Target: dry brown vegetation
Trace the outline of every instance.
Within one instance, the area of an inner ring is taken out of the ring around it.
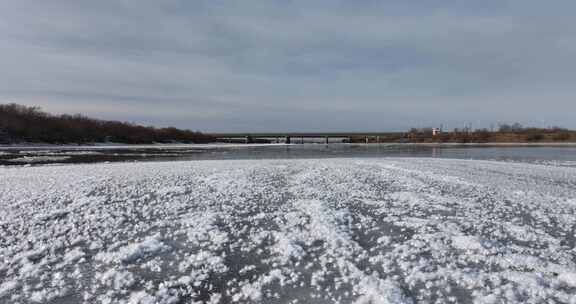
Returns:
[[[0,104],[0,143],[13,143],[26,142],[62,144],[67,143],[76,143],[115,142],[133,144],[160,142],[186,142],[195,143],[208,142],[213,140],[210,136],[197,132],[172,128],[161,128],[147,127],[125,122],[99,120],[80,115],[52,115],[43,111],[37,107],[31,107],[15,104]]]
[[[460,130],[456,129],[452,131],[439,134],[434,136],[431,128],[418,129],[414,128],[405,133],[392,133],[376,137],[374,136],[368,137],[368,143],[374,143],[378,142],[387,143],[397,143],[401,142],[410,143],[508,143],[537,143],[576,142],[576,131],[568,130],[560,127],[544,128],[534,128],[530,127],[526,128],[517,123],[512,125],[504,124],[496,131],[491,131],[486,129],[468,130]],[[351,138],[351,142],[362,143],[366,142],[366,136],[356,136]]]

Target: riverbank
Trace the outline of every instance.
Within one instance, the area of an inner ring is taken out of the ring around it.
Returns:
[[[195,148],[200,148],[204,149],[211,148],[228,148],[251,147],[274,146],[282,146],[287,144],[278,144],[274,143],[266,144],[238,144],[222,143],[200,144],[164,144],[160,143],[156,144],[127,144],[117,143],[103,144],[83,145],[61,144],[63,145],[49,144],[40,144],[33,143],[29,144],[0,145],[0,151],[5,150],[35,150],[39,149],[56,150],[101,150],[130,149],[134,148],[141,149],[172,149]]]
[[[33,143],[29,144],[0,145],[0,151],[19,150],[37,150],[41,149],[52,150],[93,150],[138,149],[173,149],[196,148],[204,149],[217,148],[238,148],[292,146],[298,146],[303,144],[297,143],[293,144],[277,143],[266,143],[250,144],[228,143],[192,144],[123,144],[119,143],[105,144],[81,145],[64,144],[60,145],[52,144],[42,144]],[[393,146],[437,146],[456,147],[454,146],[472,147],[476,146],[483,147],[495,146],[496,147],[504,147],[508,146],[513,147],[576,147],[576,142],[494,142],[472,143],[433,142],[432,142],[425,143],[331,143],[327,144],[321,143],[304,143],[304,145],[327,145],[362,146],[366,145]]]

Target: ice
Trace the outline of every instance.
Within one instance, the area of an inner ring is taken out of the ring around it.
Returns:
[[[23,163],[29,163],[48,162],[55,162],[62,161],[70,159],[70,157],[68,156],[22,156],[24,157],[19,157],[6,160],[10,162]]]
[[[0,168],[0,303],[378,303],[573,303],[576,286],[576,167],[552,165],[439,159],[389,159],[254,160],[74,165]]]

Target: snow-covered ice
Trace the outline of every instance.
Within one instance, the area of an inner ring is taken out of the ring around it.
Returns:
[[[503,162],[436,159],[391,159],[266,160],[131,163],[0,168],[0,303],[382,303],[576,303],[576,168]]]
[[[10,162],[29,163],[47,162],[51,162],[64,161],[69,159],[71,157],[65,156],[24,156],[22,157],[15,158],[7,160]]]

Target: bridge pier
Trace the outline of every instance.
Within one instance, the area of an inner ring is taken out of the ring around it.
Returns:
[[[290,136],[286,136],[285,143],[287,144],[291,144],[291,137]]]
[[[327,135],[325,138],[325,144],[329,144],[329,138]]]

